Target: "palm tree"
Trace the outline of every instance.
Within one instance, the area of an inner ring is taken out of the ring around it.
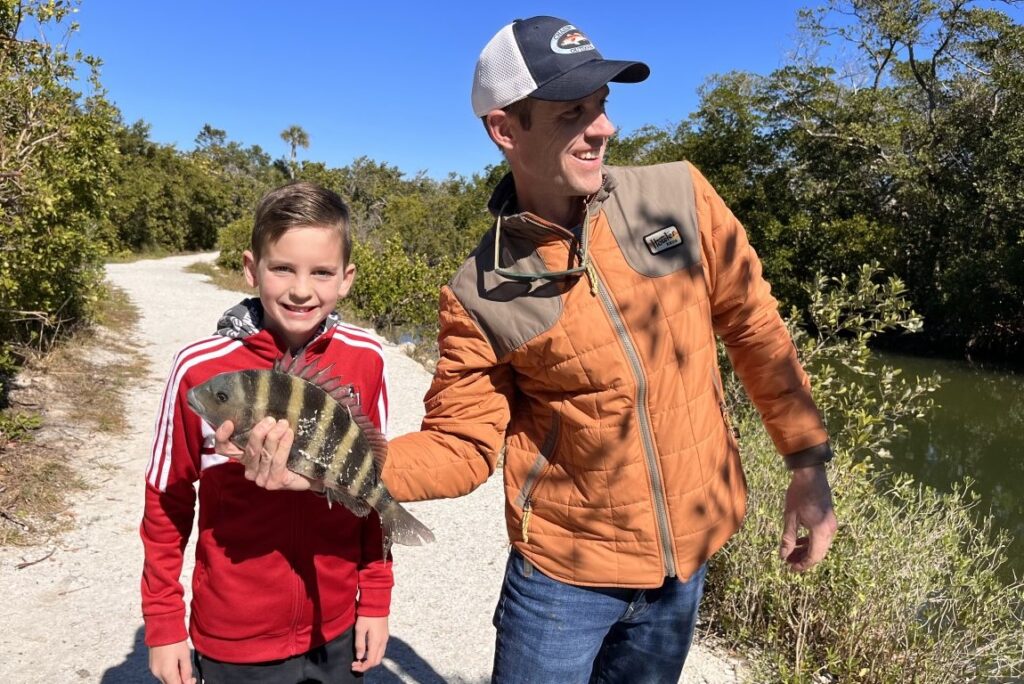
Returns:
[[[291,178],[295,178],[296,158],[296,151],[299,146],[305,149],[309,147],[309,137],[306,131],[300,125],[292,125],[281,132],[280,138],[290,145],[290,161],[289,170]]]

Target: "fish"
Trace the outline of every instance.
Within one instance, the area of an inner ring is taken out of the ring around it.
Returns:
[[[330,375],[331,365],[318,370],[314,363],[306,363],[303,355],[286,354],[268,370],[244,370],[218,374],[187,392],[187,402],[191,409],[212,426],[218,426],[229,419],[236,426],[230,441],[243,450],[254,426],[267,417],[287,420],[296,435],[286,464],[289,470],[314,480],[323,480],[327,503],[339,502],[358,517],[366,517],[372,509],[378,512],[383,528],[385,558],[393,543],[418,546],[435,541],[433,533],[394,499],[379,476],[387,453],[387,440],[362,411],[353,387]]]

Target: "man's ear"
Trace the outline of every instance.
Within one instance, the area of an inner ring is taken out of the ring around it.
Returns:
[[[513,117],[503,110],[495,109],[486,114],[484,118],[485,127],[491,139],[502,151],[506,153],[512,150],[515,146],[517,129],[513,121]]]
[[[256,260],[253,254],[250,250],[245,250],[243,253],[243,269],[246,281],[249,286],[254,288],[258,288],[257,267]]]

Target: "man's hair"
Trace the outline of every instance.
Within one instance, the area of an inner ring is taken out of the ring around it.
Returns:
[[[525,130],[529,130],[532,125],[532,110],[534,99],[527,97],[507,105],[501,110],[517,118],[521,127]]]
[[[256,209],[250,247],[256,260],[260,259],[263,250],[272,243],[277,241],[289,229],[301,227],[324,227],[336,230],[342,241],[342,263],[347,266],[351,252],[351,238],[349,228],[350,213],[348,207],[337,193],[310,182],[300,181],[287,184],[270,191],[263,196]]]

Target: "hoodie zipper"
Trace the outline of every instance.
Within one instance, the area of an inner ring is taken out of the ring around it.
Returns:
[[[612,322],[617,335],[629,361],[637,385],[636,400],[638,421],[642,447],[647,467],[651,477],[651,492],[654,505],[666,577],[676,577],[671,531],[665,498],[665,491],[656,455],[647,402],[647,380],[642,368],[638,354],[620,314],[614,304],[607,289],[604,284],[596,267],[592,262],[588,264],[587,272],[591,279],[591,292],[599,297]]]

